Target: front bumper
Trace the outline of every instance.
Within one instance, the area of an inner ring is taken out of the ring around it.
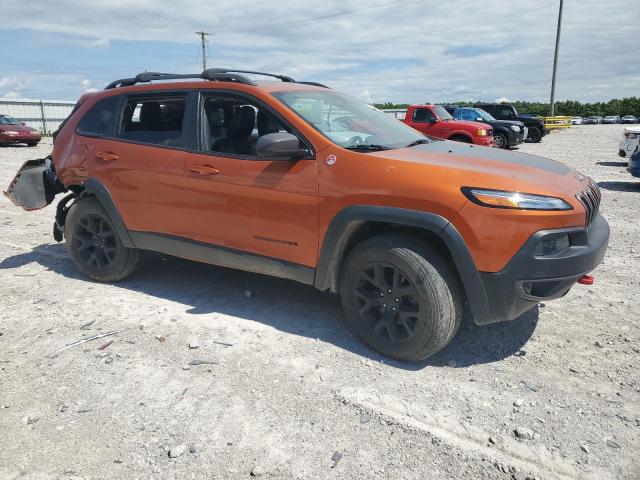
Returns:
[[[476,323],[485,324],[515,319],[542,301],[554,299],[564,296],[580,277],[596,268],[601,262],[607,249],[610,232],[608,222],[598,214],[588,228],[581,227],[547,230],[536,232],[501,271],[494,273],[480,273],[487,304],[486,314],[479,318],[475,316]],[[536,256],[535,251],[544,236],[566,232],[569,236],[572,245],[567,249],[557,254],[545,256]]]
[[[494,140],[492,136],[490,137],[486,137],[474,136],[473,139],[473,144],[478,145],[491,147],[494,143]]]
[[[510,131],[508,137],[508,146],[511,147],[519,145],[524,142],[525,138],[524,134],[522,131],[518,133],[516,132]]]

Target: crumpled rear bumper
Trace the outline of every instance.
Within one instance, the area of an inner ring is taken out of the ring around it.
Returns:
[[[55,196],[60,190],[56,188],[55,173],[52,166],[50,156],[46,158],[26,161],[17,172],[4,194],[14,204],[28,211],[44,208],[52,202]]]

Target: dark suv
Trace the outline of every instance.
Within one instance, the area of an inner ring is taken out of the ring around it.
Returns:
[[[542,137],[548,134],[549,130],[545,128],[545,125],[543,120],[539,118],[528,116],[520,116],[514,106],[509,104],[499,103],[492,104],[490,103],[482,103],[474,105],[476,108],[480,108],[492,115],[496,119],[501,120],[520,121],[524,123],[528,131],[528,135],[525,139],[531,142],[537,143],[541,141]]]
[[[462,120],[480,122],[490,125],[493,129],[494,135],[494,147],[499,148],[507,148],[514,147],[524,142],[527,136],[527,130],[523,122],[516,121],[498,120],[482,109],[469,107],[460,107],[455,106],[445,106],[445,108],[456,120]]]

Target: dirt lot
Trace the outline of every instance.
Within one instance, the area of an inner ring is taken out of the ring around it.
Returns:
[[[63,245],[55,243],[51,235],[54,207],[28,214],[0,198],[0,479],[101,478],[234,479],[260,475],[264,478],[514,479],[636,479],[640,477],[640,305],[638,223],[640,183],[629,176],[616,153],[623,126],[578,126],[546,137],[541,144],[523,145],[521,150],[561,160],[595,178],[603,190],[603,211],[612,228],[611,246],[592,287],[576,286],[566,298],[545,304],[514,322],[476,328],[468,318],[451,346],[422,364],[401,364],[376,355],[353,338],[344,324],[337,299],[296,283],[149,254],[140,272],[118,285],[92,283],[77,273]],[[23,160],[48,154],[48,141],[37,148],[0,148],[0,186],[5,187]],[[121,333],[53,353],[72,342],[116,330]],[[204,360],[213,364],[189,365]]]

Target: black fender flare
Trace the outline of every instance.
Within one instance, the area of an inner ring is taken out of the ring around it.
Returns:
[[[313,286],[321,290],[337,290],[339,271],[350,237],[366,222],[380,222],[425,230],[439,237],[449,251],[476,322],[481,323],[490,316],[488,298],[479,272],[467,246],[457,229],[446,218],[433,213],[401,208],[369,205],[347,207],[340,211],[332,220],[325,235],[320,252]]]
[[[124,246],[128,248],[134,248],[136,247],[124,223],[111,194],[105,185],[95,178],[89,178],[83,183],[84,189],[82,193],[94,195],[107,213],[112,224],[116,230]]]

